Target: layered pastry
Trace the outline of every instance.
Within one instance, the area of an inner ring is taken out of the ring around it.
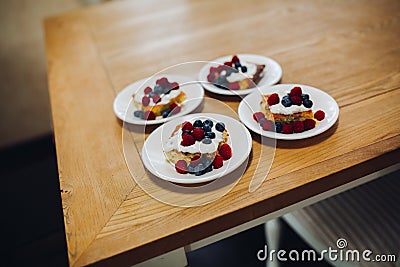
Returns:
[[[264,74],[265,65],[242,61],[238,57],[237,55],[234,55],[231,60],[226,62],[222,65],[215,67],[211,67],[208,75],[207,80],[212,83],[216,86],[223,89],[236,90],[243,90],[252,88],[256,86],[262,78]]]
[[[316,123],[324,119],[325,114],[321,109],[314,113],[312,110],[313,102],[310,98],[310,95],[302,91],[301,87],[296,86],[292,88],[290,92],[279,92],[266,95],[262,95],[262,99],[260,105],[261,111],[253,114],[253,118],[257,121],[264,130],[274,131],[287,134],[294,133],[298,133],[312,129],[316,126]]]
[[[191,173],[189,174],[201,175],[223,166],[223,161],[231,159],[232,151],[229,142],[229,134],[223,122],[217,122],[210,119],[202,120],[197,119],[192,121],[186,121],[181,124],[177,125],[164,145],[163,149],[167,160],[173,164],[177,172],[182,174]]]
[[[149,120],[154,120],[157,116],[161,116],[164,118],[168,117],[171,114],[178,114],[181,110],[181,105],[186,98],[185,94],[177,82],[169,82],[166,77],[162,77],[156,81],[156,84],[153,88],[149,86],[132,95],[134,106],[138,109],[134,112],[134,116],[142,119]]]

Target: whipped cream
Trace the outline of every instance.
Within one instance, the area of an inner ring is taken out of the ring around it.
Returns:
[[[257,70],[257,66],[254,64],[243,61],[240,62],[242,66],[246,66],[247,68],[247,72],[243,73],[239,67],[239,72],[235,73],[231,73],[228,77],[227,75],[227,81],[231,83],[234,82],[242,80],[247,77],[248,78],[252,79],[255,74]]]
[[[293,105],[293,103],[290,107],[286,107],[282,105],[281,101],[283,97],[289,93],[290,92],[277,92],[277,93],[279,96],[280,102],[277,104],[270,106],[269,105],[269,109],[272,113],[277,114],[290,115],[296,113],[303,112],[311,110],[311,108],[307,108],[303,105],[297,106],[299,105]]]
[[[217,122],[212,121],[214,122],[214,126],[212,127],[212,131],[216,134],[216,138],[210,140],[213,141],[209,144],[205,144],[201,141],[196,141],[193,145],[189,146],[183,146],[180,144],[182,140],[182,128],[179,128],[179,130],[175,132],[173,136],[170,137],[164,145],[164,152],[168,152],[175,149],[176,150],[182,152],[190,153],[194,154],[195,153],[199,153],[199,152],[203,154],[208,153],[212,153],[216,151],[220,142],[224,140],[223,139],[222,132],[217,131],[215,128],[215,123]]]
[[[171,99],[176,97],[180,94],[181,90],[180,87],[179,89],[171,90],[169,94],[161,94],[160,97],[161,97],[161,101],[157,103],[157,105],[162,104],[168,104]],[[141,92],[136,93],[134,97],[135,102],[137,102],[141,103],[142,101],[143,96],[145,96],[144,89],[143,89],[139,91]],[[156,105],[153,101],[151,97],[150,100],[149,106],[154,106]]]

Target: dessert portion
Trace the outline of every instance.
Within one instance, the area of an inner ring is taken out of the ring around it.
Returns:
[[[174,165],[177,172],[183,174],[189,173],[197,176],[202,175],[211,171],[222,167],[224,162],[232,157],[232,149],[228,143],[229,139],[229,134],[223,122],[217,122],[210,119],[202,120],[196,119],[198,120],[186,121],[176,126],[176,127],[167,141],[164,145],[164,152],[166,159]]]
[[[259,64],[242,61],[239,59],[237,55],[234,55],[231,60],[226,62],[222,65],[215,67],[211,67],[208,75],[207,76],[207,80],[212,83],[216,86],[223,89],[236,90],[242,90],[249,89],[255,87],[262,78],[264,74],[265,65],[261,65]]]
[[[259,123],[263,130],[270,131],[275,131],[279,133],[290,134],[303,132],[315,128],[316,124],[324,119],[325,115],[324,111],[319,110],[314,113],[312,110],[313,102],[310,98],[310,95],[302,91],[301,87],[297,86],[292,88],[290,92],[280,92],[266,95],[262,95],[262,99],[260,105],[262,110],[253,114],[253,119],[258,123]]]
[[[165,118],[171,115],[179,113],[181,110],[181,104],[186,98],[185,94],[177,82],[169,82],[166,77],[162,77],[156,81],[156,84],[153,88],[149,86],[133,95],[132,94],[134,106],[138,109],[134,112],[134,116],[146,120],[153,120],[157,118],[155,117],[161,116]]]

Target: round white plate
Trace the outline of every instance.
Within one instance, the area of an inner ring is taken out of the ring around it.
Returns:
[[[192,78],[184,76],[174,75],[157,75],[155,76],[137,81],[129,85],[120,92],[116,97],[114,101],[113,108],[117,117],[126,122],[134,124],[143,125],[159,124],[187,114],[196,109],[202,102],[204,95],[204,91],[201,85]],[[186,95],[186,99],[182,104],[182,110],[178,114],[172,115],[166,118],[158,117],[154,120],[145,120],[135,117],[133,114],[136,109],[133,104],[133,100],[132,95],[136,93],[139,89],[143,89],[147,86],[154,87],[156,80],[162,77],[167,77],[170,82],[178,82],[181,88]]]
[[[274,60],[270,58],[258,55],[250,54],[238,54],[239,59],[245,61],[252,63],[261,64],[265,65],[264,73],[264,77],[260,80],[257,86],[261,88],[275,84],[281,79],[282,75],[282,69],[280,65]],[[256,87],[244,90],[232,90],[222,89],[217,87],[211,83],[207,81],[207,76],[209,73],[210,67],[214,66],[218,66],[218,63],[223,64],[223,63],[232,59],[232,55],[216,59],[211,62],[207,64],[200,70],[199,77],[199,81],[201,81],[202,85],[206,90],[217,94],[226,95],[246,95],[252,93]]]
[[[289,84],[277,84],[279,85],[272,86],[258,90],[247,96],[240,102],[238,109],[240,120],[252,131],[267,137],[285,140],[294,140],[308,138],[322,133],[332,127],[338,118],[339,112],[339,108],[337,103],[330,95],[319,89],[307,85]],[[264,131],[252,117],[253,113],[260,111],[261,95],[270,94],[281,91],[288,92],[295,86],[301,86],[303,93],[310,94],[310,98],[314,103],[312,107],[312,111],[323,110],[325,113],[325,117],[322,121],[318,122],[315,128],[299,133],[287,134],[271,132],[272,131]]]
[[[233,118],[218,114],[206,113],[197,113],[181,117],[175,119],[166,123],[159,127],[150,134],[146,140],[142,149],[142,159],[145,166],[151,173],[160,178],[172,182],[186,184],[200,183],[214,180],[230,173],[239,167],[248,157],[252,147],[252,141],[250,133],[244,125]],[[202,175],[198,176],[191,174],[180,174],[176,172],[174,165],[167,161],[163,151],[163,146],[159,144],[164,144],[177,126],[185,121],[195,119],[210,119],[223,122],[230,136],[228,142],[232,149],[232,158],[224,162],[223,167],[211,171]]]

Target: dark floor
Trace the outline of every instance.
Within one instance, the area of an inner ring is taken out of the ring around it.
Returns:
[[[3,245],[1,250],[4,254],[1,258],[1,266],[43,266],[68,266],[67,260],[66,245],[63,226],[62,212],[53,139],[51,135],[13,147],[0,150],[0,176],[5,186],[1,187],[0,194],[6,204],[2,220],[4,232],[1,242]],[[264,266],[265,263],[258,260],[255,254],[265,245],[263,227],[259,226],[192,252],[188,253],[188,260],[191,267],[236,266]],[[307,245],[284,223],[281,239],[281,247],[285,249],[308,249]],[[312,265],[309,261],[307,264],[295,263],[280,264],[282,266],[330,266],[325,263],[316,263]]]

